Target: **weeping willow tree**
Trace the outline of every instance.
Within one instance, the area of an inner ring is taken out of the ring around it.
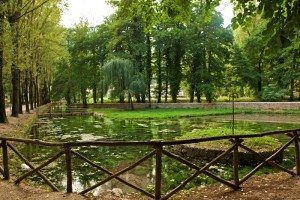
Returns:
[[[105,78],[104,80],[105,84],[110,91],[110,94],[112,98],[118,97],[120,102],[123,103],[125,102],[125,97],[128,96],[128,102],[132,103],[132,97],[136,94],[141,92],[145,90],[146,88],[145,82],[141,73],[136,70],[132,62],[128,60],[116,58],[111,60],[103,66],[103,73]]]

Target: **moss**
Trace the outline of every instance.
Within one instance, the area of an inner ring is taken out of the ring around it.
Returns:
[[[206,116],[219,115],[225,115],[230,114],[232,113],[232,109],[228,108],[209,109],[189,108],[178,108],[174,109],[168,108],[161,108],[157,109],[141,109],[133,110],[111,109],[93,109],[94,112],[98,112],[103,113],[106,117],[110,118],[123,119],[160,119],[167,118],[188,117]],[[253,110],[249,109],[237,109],[236,108],[235,113],[253,113]]]
[[[281,142],[277,139],[273,137],[269,136],[264,136],[266,137],[252,138],[248,138],[244,140],[243,144],[244,144],[254,150],[260,152],[272,150],[279,148],[281,146]],[[188,139],[197,138],[210,137],[217,136],[232,135],[232,130],[228,128],[222,127],[208,127],[207,129],[203,130],[197,130],[190,132],[184,134],[176,139]],[[226,140],[216,140],[218,141],[213,141],[201,143],[196,144],[192,145],[193,147],[204,148],[220,150],[229,148],[232,144],[230,141]],[[234,131],[236,135],[240,135],[253,134],[253,132],[239,129]]]

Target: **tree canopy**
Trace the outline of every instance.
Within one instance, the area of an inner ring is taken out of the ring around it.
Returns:
[[[107,0],[117,11],[101,24],[93,27],[83,20],[72,28],[65,28],[60,25],[60,16],[64,7],[60,0],[6,0],[0,2],[0,122],[6,122],[5,104],[12,104],[12,116],[16,117],[23,112],[22,105],[26,105],[26,112],[48,102],[63,99],[69,104],[81,102],[86,106],[89,102],[104,103],[105,99],[142,103],[149,102],[207,101],[212,102],[225,97],[229,98],[234,93],[236,98],[249,98],[259,101],[269,101],[294,100],[300,96],[300,1],[277,1],[276,4],[266,0],[258,1],[233,0],[235,16],[231,26],[224,27],[222,14],[216,11],[216,7],[220,4],[219,0],[200,1],[170,0],[155,1],[151,0]]]

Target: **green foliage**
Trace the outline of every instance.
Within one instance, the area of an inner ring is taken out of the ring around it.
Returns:
[[[220,125],[216,123],[211,123],[210,126],[205,129],[199,129],[185,134],[177,139],[188,139],[195,138],[208,137],[221,136],[228,135],[232,135],[232,130],[228,128],[220,127]],[[249,138],[245,139],[244,144],[249,147],[256,150],[261,151],[270,150],[274,150],[280,147],[281,146],[281,142],[279,142],[279,140],[275,138],[270,136],[265,136],[267,137],[257,138]],[[231,142],[227,140],[217,140],[219,141],[206,142],[195,145],[201,148],[220,149],[224,150],[232,146]],[[253,132],[246,130],[240,129],[236,129],[235,132],[236,135],[240,135],[253,134]]]
[[[261,99],[264,101],[280,101],[284,98],[287,93],[287,90],[279,88],[279,87],[273,84],[269,84],[263,88]]]
[[[220,109],[190,109],[184,108],[168,109],[164,109],[160,108],[162,109],[140,109],[132,111],[127,110],[111,109],[95,109],[96,112],[104,113],[105,116],[110,118],[129,119],[156,119],[169,118],[188,117],[200,116],[221,115],[231,114],[233,109],[226,109],[228,108]],[[252,110],[248,109],[236,109],[235,113],[246,113],[253,112]]]
[[[130,96],[129,100],[131,100],[131,97],[135,94],[145,90],[145,84],[142,78],[142,75],[140,74],[129,60],[119,59],[113,59],[104,65],[103,70],[105,83],[111,91],[111,94],[112,98],[118,97],[120,98],[120,102],[124,102],[125,95],[129,95]]]

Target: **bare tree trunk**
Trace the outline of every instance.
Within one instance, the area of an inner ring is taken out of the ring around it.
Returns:
[[[168,95],[169,79],[169,72],[171,60],[170,55],[169,49],[167,49],[166,54],[166,75],[165,82],[166,80],[165,85],[165,103],[169,102],[168,101]]]
[[[19,78],[19,84],[18,82],[19,86],[19,114],[23,114],[23,108],[22,107],[24,102],[23,101],[24,97],[23,99],[23,93],[24,89],[21,85],[20,76]]]
[[[100,103],[103,104],[104,102],[104,94],[103,89],[101,89],[100,94]]]
[[[4,58],[3,56],[3,52],[0,48],[0,123],[6,123],[7,121],[7,119],[5,107],[5,96],[3,82],[3,63]],[[2,23],[2,16],[0,16],[0,24],[1,22]],[[0,33],[2,36],[2,30],[0,26]],[[0,25],[1,26],[2,24],[1,24]]]
[[[36,76],[35,90],[36,96],[36,104],[38,108],[40,105],[40,96],[39,85],[38,76]]]
[[[96,104],[97,102],[97,88],[95,83],[93,86],[93,103]]]
[[[148,100],[150,104],[151,102],[151,84],[152,74],[151,57],[151,46],[150,33],[147,33],[147,72],[146,70],[147,74],[147,79],[148,95]]]
[[[19,70],[13,63],[11,72],[12,74],[12,116],[14,117],[18,117],[19,111],[19,83]]]
[[[81,88],[82,104],[83,103],[84,108],[87,108],[87,102],[86,93],[86,89],[85,88]]]
[[[157,98],[157,102],[160,103],[161,103],[162,93],[162,71],[161,66],[162,68],[161,64],[162,58],[161,51],[162,50],[158,49],[157,61],[157,65],[158,69],[157,70],[157,85],[158,83],[157,90],[158,90],[157,93],[158,91]]]
[[[28,94],[29,96],[28,92],[29,84],[28,85],[29,79],[28,81],[29,77],[29,73],[27,69],[25,72],[25,78],[24,93],[24,97],[26,108],[26,112],[28,113],[30,112],[29,105],[29,101]]]
[[[33,92],[33,84],[34,86],[33,81],[32,71],[30,71],[29,86],[29,98],[30,110],[33,110],[34,108],[34,101],[33,97],[34,99],[33,95],[34,97]]]

